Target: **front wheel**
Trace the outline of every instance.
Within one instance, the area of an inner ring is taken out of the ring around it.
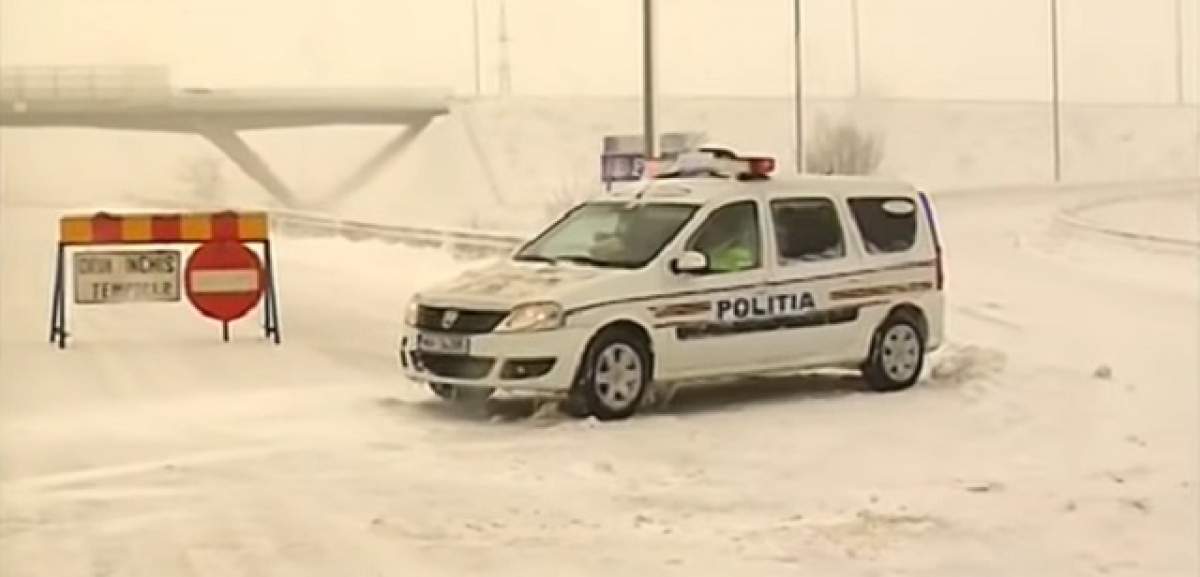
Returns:
[[[624,419],[634,414],[650,382],[652,373],[648,342],[632,331],[611,328],[599,334],[588,347],[568,404],[576,408],[570,413],[579,415],[585,412],[601,420],[613,420]]]
[[[442,383],[430,383],[429,386],[432,392],[444,400],[462,403],[480,403],[490,398],[494,392],[494,389],[489,387],[466,387],[458,386]]]
[[[905,316],[896,315],[888,318],[878,329],[872,341],[870,356],[861,368],[867,384],[872,390],[885,392],[902,390],[913,386],[919,378],[923,366],[925,351],[924,338],[916,323]]]

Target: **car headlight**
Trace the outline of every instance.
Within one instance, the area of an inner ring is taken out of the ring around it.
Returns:
[[[407,306],[404,319],[405,323],[410,326],[416,326],[418,322],[419,312],[419,304],[415,298],[410,300]]]
[[[561,327],[563,323],[563,310],[560,304],[548,302],[530,303],[517,306],[497,327],[496,332],[519,332],[549,330]]]

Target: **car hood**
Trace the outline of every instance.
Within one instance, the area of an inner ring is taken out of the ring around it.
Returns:
[[[589,293],[593,292],[630,274],[630,270],[579,266],[566,263],[553,264],[504,261],[483,268],[467,271],[448,281],[421,291],[417,296],[418,302],[430,306],[495,310],[508,310],[522,303],[552,301],[569,306]]]

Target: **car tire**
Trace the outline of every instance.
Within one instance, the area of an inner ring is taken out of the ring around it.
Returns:
[[[443,400],[460,403],[480,403],[489,399],[494,394],[494,389],[490,387],[465,387],[433,382],[429,383],[429,387],[432,392]]]
[[[582,419],[591,415],[587,400],[582,392],[582,386],[577,385],[568,392],[566,397],[559,404],[559,411],[570,417]]]
[[[920,378],[925,358],[925,342],[919,323],[908,315],[894,314],[886,319],[873,336],[869,356],[862,366],[862,373],[869,389],[880,392],[899,391],[913,386]]]
[[[633,415],[637,410],[646,391],[650,387],[652,379],[652,360],[646,340],[634,331],[618,328],[611,328],[603,331],[594,338],[586,350],[574,385],[563,405],[565,412],[574,416],[593,416],[603,421],[624,419]]]

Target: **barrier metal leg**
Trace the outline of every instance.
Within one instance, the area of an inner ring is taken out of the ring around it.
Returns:
[[[267,282],[265,300],[265,310],[266,320],[264,329],[266,338],[272,339],[277,346],[281,342],[274,266],[270,241],[263,241],[265,262],[267,277]]]
[[[52,310],[49,340],[52,344],[57,340],[60,349],[65,348],[66,324],[65,286],[64,269],[65,249],[61,242],[58,247],[55,269],[55,276],[52,300]]]
[[[55,340],[57,335],[59,311],[59,298],[61,287],[61,266],[62,252],[60,247],[57,254],[52,292],[52,310],[50,322],[49,341],[52,344]]]
[[[271,338],[275,330],[275,304],[270,289],[272,273],[268,265],[267,272],[267,282],[266,293],[264,296],[264,316],[263,321],[264,335],[267,339]]]

